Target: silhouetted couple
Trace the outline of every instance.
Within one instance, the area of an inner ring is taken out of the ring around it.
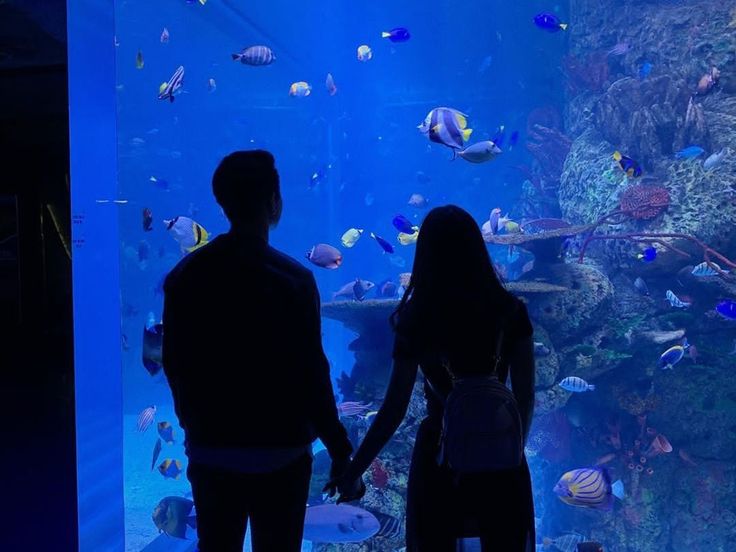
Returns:
[[[501,383],[510,378],[519,413],[522,439],[528,434],[533,408],[534,371],[532,329],[524,305],[506,291],[495,274],[482,236],[471,216],[457,206],[439,207],[430,212],[422,226],[410,285],[392,319],[396,335],[393,370],[384,401],[356,455],[336,410],[329,368],[322,346],[319,294],[312,273],[296,261],[268,246],[269,229],[278,223],[282,209],[279,178],[272,155],[262,150],[232,153],[221,162],[213,176],[213,194],[231,223],[231,231],[185,257],[169,275],[165,284],[163,363],[180,423],[185,430],[188,471],[196,509],[199,547],[202,552],[241,552],[248,521],[255,552],[290,552],[300,550],[312,465],[311,446],[316,437],[322,440],[332,460],[330,492],[340,492],[340,502],[360,499],[365,491],[361,476],[395,432],[406,413],[418,369],[423,373],[428,414],[418,432],[409,474],[406,527],[407,551],[454,552],[458,536],[480,536],[484,545],[503,552],[523,552],[534,547],[534,518],[529,471],[522,454],[518,467],[461,475],[437,458],[442,437],[444,403],[457,381],[483,380],[495,367]]]

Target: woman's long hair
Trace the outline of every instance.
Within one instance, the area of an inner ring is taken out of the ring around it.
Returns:
[[[484,349],[493,341],[489,331],[497,327],[513,301],[511,294],[504,288],[495,271],[480,229],[469,213],[453,204],[432,209],[421,226],[410,283],[391,321],[394,329],[426,344],[449,353],[454,349],[481,341]]]

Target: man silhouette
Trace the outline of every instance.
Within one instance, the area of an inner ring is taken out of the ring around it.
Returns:
[[[230,231],[186,256],[167,277],[165,284],[163,366],[173,394],[175,410],[185,432],[188,469],[197,515],[199,549],[203,552],[241,552],[248,521],[250,525],[254,552],[288,552],[300,550],[312,463],[311,443],[319,436],[332,458],[334,475],[342,472],[353,449],[337,414],[328,364],[321,345],[320,301],[313,274],[293,259],[268,246],[269,229],[279,221],[282,208],[279,179],[273,156],[264,150],[234,152],[223,159],[213,175],[213,194],[231,223]]]

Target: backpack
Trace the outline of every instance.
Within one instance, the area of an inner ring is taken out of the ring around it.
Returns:
[[[488,376],[456,377],[449,366],[445,366],[453,382],[453,388],[445,399],[429,384],[444,404],[443,420],[438,459],[438,465],[449,467],[456,475],[499,471],[517,468],[522,464],[524,446],[521,416],[516,400],[510,389],[498,379],[498,369],[501,359],[501,351],[503,340],[503,330],[501,330],[496,349],[493,370]]]

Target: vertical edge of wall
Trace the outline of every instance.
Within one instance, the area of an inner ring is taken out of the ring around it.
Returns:
[[[115,0],[67,0],[71,191],[72,211],[74,322],[79,541],[80,552],[95,551],[117,552],[124,550],[123,428],[121,362],[118,209],[123,207],[113,203],[99,204],[95,199],[117,199],[117,158],[115,42]]]

